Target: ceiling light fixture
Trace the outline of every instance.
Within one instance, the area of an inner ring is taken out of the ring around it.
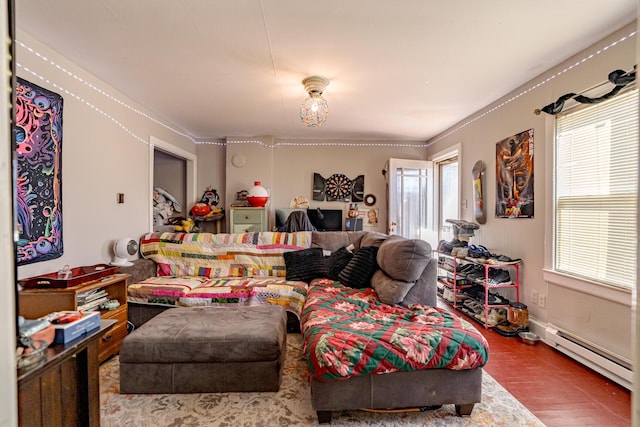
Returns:
[[[329,83],[329,80],[320,76],[311,76],[302,80],[305,90],[310,95],[303,100],[300,110],[300,117],[302,122],[309,127],[319,127],[325,122],[328,115],[328,106],[327,102],[322,96],[324,90]]]

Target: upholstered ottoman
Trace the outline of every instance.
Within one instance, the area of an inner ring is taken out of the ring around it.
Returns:
[[[144,324],[125,338],[120,351],[120,393],[184,393],[250,391],[275,391],[279,390],[285,358],[286,334],[286,313],[282,307],[273,305],[250,307],[214,307],[174,308],[166,310]]]

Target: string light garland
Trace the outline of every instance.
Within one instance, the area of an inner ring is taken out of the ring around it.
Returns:
[[[226,145],[222,142],[216,141],[198,141],[193,137],[162,122],[117,98],[94,85],[64,67],[49,59],[32,48],[16,39],[16,43],[26,50],[58,70],[71,77],[82,84],[113,102],[125,108],[162,127],[190,140],[196,144]],[[94,106],[84,99],[68,90],[62,88],[55,83],[16,62],[17,67],[21,68],[58,89],[62,90],[67,94],[84,103],[93,109],[98,111],[104,116],[117,123],[123,129],[140,141],[148,145],[148,142],[143,138],[136,135],[129,129],[110,115]]]
[[[540,82],[525,90],[468,121],[427,143],[427,147],[428,147],[449,136],[459,131],[478,120],[503,107],[515,100],[536,89],[546,84],[552,80],[566,73],[592,59],[598,55],[619,44],[635,36],[638,31],[633,31],[625,36],[624,36],[608,45],[587,56]]]
[[[242,143],[258,144],[272,148],[288,146],[344,146],[377,147],[407,147],[426,148],[459,131],[514,101],[590,60],[611,48],[635,36],[638,31],[633,31],[626,35],[558,72],[499,104],[467,121],[434,139],[426,143],[418,144],[372,143],[357,143],[324,141],[312,142],[285,142],[281,140],[272,145],[256,140],[229,141],[209,140],[199,140],[164,123],[133,107],[85,80],[16,39],[17,44],[55,68],[87,86],[87,87],[119,105],[136,113],[142,117],[175,133],[190,140],[195,144],[201,144],[223,146]],[[47,79],[17,62],[17,67],[22,69],[76,99],[110,120],[135,139],[147,145],[150,144],[145,138],[141,137],[115,118],[83,98]]]

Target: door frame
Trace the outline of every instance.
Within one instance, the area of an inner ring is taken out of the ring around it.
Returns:
[[[188,213],[188,207],[195,203],[197,199],[196,185],[197,179],[197,156],[194,154],[173,145],[154,136],[150,136],[149,151],[149,189],[148,198],[149,202],[148,217],[148,222],[149,232],[153,232],[153,199],[154,177],[154,153],[156,148],[162,151],[170,154],[174,156],[185,160],[186,164],[186,192],[185,196],[187,204],[184,208],[186,213]]]
[[[387,165],[387,171],[386,175],[387,181],[387,202],[388,206],[387,229],[387,234],[396,234],[398,221],[395,208],[395,201],[391,194],[395,184],[396,173],[394,172],[399,168],[414,168],[419,169],[423,168],[427,170],[427,197],[425,209],[426,221],[426,225],[429,235],[420,237],[424,240],[429,241],[433,238],[432,234],[438,231],[434,229],[434,173],[433,162],[426,160],[389,158]]]
[[[462,212],[467,209],[467,203],[462,201],[462,148],[461,144],[455,144],[445,149],[430,156],[429,155],[429,160],[433,162],[434,166],[434,200],[438,206],[434,205],[433,213],[439,240],[441,235],[440,230],[444,220],[441,216],[440,202],[441,198],[440,190],[441,184],[441,179],[439,171],[439,163],[443,162],[453,157],[457,157],[458,167],[458,207],[459,217],[463,217]]]

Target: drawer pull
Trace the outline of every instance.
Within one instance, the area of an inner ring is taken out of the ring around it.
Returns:
[[[106,342],[112,339],[113,336],[110,334],[108,335],[106,335],[102,337],[102,341],[105,342]]]

